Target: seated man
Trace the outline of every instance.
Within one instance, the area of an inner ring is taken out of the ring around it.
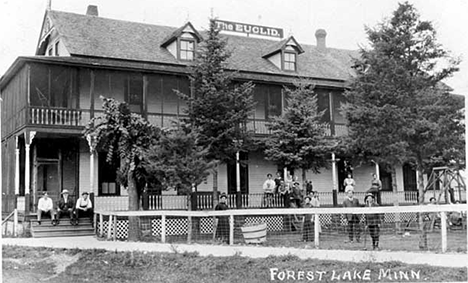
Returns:
[[[59,201],[57,207],[57,216],[56,214],[57,224],[59,224],[60,217],[64,214],[68,215],[70,219],[70,223],[74,226],[74,204],[73,200],[69,196],[69,191],[65,189],[66,190],[63,190],[61,194],[62,196]]]
[[[75,209],[76,217],[75,225],[77,225],[80,217],[81,217],[85,216],[90,217],[91,221],[93,221],[93,216],[92,203],[90,199],[88,198],[89,194],[87,192],[83,192],[82,195],[77,201]]]
[[[51,218],[52,222],[52,225],[56,225],[55,219],[54,218],[53,203],[52,199],[48,197],[48,193],[44,192],[42,197],[40,198],[38,202],[37,217],[37,221],[38,225],[41,225],[42,214],[47,215]]]

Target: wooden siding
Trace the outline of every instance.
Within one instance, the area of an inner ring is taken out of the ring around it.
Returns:
[[[1,91],[2,103],[1,116],[2,114],[2,134],[1,132],[2,139],[14,133],[22,126],[26,125],[27,113],[28,86],[28,70],[29,66],[26,65],[17,72],[16,74]]]

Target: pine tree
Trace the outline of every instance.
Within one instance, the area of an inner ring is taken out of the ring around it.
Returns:
[[[246,127],[248,117],[252,115],[255,106],[252,93],[253,83],[238,83],[232,82],[236,72],[227,71],[227,62],[232,53],[227,49],[227,41],[220,36],[214,20],[210,18],[210,26],[205,38],[197,51],[195,62],[191,69],[190,79],[192,86],[192,94],[185,94],[179,93],[180,97],[187,102],[187,117],[181,120],[185,128],[190,128],[197,131],[199,139],[199,146],[208,149],[207,158],[221,163],[230,161],[235,158],[235,153],[240,150],[245,150],[251,140],[251,134]],[[217,190],[217,167],[213,173],[213,192],[216,202]]]
[[[187,133],[182,129],[172,128],[162,132],[160,137],[156,144],[148,150],[144,165],[147,172],[157,179],[165,187],[174,187],[178,188],[178,193],[185,194],[189,194],[193,186],[199,185],[207,176],[210,170],[214,165],[213,161],[210,162],[205,159],[209,150],[200,146],[198,142],[199,138],[197,132],[193,131]]]
[[[460,110],[464,105],[454,96],[449,94],[449,89],[441,82],[457,71],[458,60],[452,58],[436,41],[436,31],[431,22],[421,20],[417,10],[406,2],[398,7],[391,18],[378,25],[375,29],[365,28],[370,42],[370,49],[360,49],[361,56],[355,62],[357,76],[351,84],[350,89],[345,95],[348,101],[342,108],[348,121],[349,137],[355,152],[364,157],[388,164],[394,168],[405,163],[415,164],[418,177],[419,204],[424,201],[423,173],[434,159],[445,160],[446,164],[451,159],[464,163],[464,138],[463,114]],[[422,231],[423,239],[426,231]],[[424,242],[420,245],[424,249]]]
[[[408,3],[400,4],[392,18],[378,25],[376,29],[366,28],[371,49],[361,49],[361,57],[355,61],[357,76],[352,83],[349,91],[345,93],[348,103],[342,108],[348,121],[349,136],[355,150],[364,156],[394,166],[408,162],[415,165],[420,182],[418,186],[421,203],[424,199],[422,175],[427,163],[434,158],[452,159],[461,160],[464,155],[464,127],[460,122],[463,118],[459,102],[441,82],[457,70],[458,61],[451,58],[448,53],[436,42],[436,32],[430,22],[420,20],[416,9]],[[440,65],[441,61],[445,61],[445,67]]]
[[[326,136],[326,131],[325,126],[321,121],[324,111],[318,111],[317,96],[313,93],[314,85],[307,81],[300,81],[295,83],[293,88],[285,88],[286,104],[282,116],[274,117],[269,127],[272,133],[266,141],[266,145],[265,154],[267,159],[273,161],[279,165],[293,170],[302,169],[302,178],[304,182],[307,169],[315,173],[320,173],[320,169],[327,167],[327,156],[331,151],[333,144],[333,140]]]

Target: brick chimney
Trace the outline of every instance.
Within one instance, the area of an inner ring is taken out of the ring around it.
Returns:
[[[98,16],[98,7],[95,5],[88,5],[86,13],[86,15],[91,16]]]
[[[315,34],[316,39],[317,43],[316,45],[319,50],[325,50],[326,48],[326,38],[327,32],[323,29],[318,29]]]

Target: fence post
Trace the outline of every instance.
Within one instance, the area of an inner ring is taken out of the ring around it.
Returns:
[[[317,213],[315,213],[314,216],[314,243],[316,248],[319,248],[319,244],[320,226],[319,214]]]
[[[116,241],[117,229],[117,215],[114,216],[113,232],[113,241]]]
[[[102,237],[103,235],[103,215],[101,212],[99,215],[99,236]]]
[[[335,190],[332,190],[332,196],[333,202],[333,206],[336,207],[338,206],[338,194],[337,190],[333,189]]]
[[[440,218],[441,224],[441,234],[442,246],[441,244],[442,249],[442,253],[445,253],[447,249],[447,216],[445,211],[441,212],[441,220]]]
[[[166,242],[166,215],[162,215],[161,218],[161,242],[164,243]]]
[[[18,236],[18,211],[15,207],[14,211],[14,215],[13,228],[13,236],[16,237]]]
[[[110,239],[111,237],[111,232],[112,226],[113,220],[112,222],[113,216],[111,213],[109,216],[108,222],[107,239]]]
[[[230,221],[229,221],[230,226],[229,245],[233,245],[234,243],[234,215],[231,214],[229,217],[230,217]]]

